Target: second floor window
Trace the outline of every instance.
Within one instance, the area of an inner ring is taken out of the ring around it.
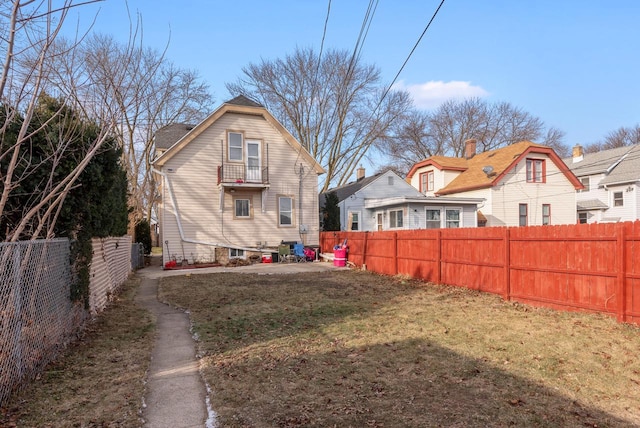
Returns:
[[[229,161],[243,161],[243,134],[234,132],[228,132],[228,155]]]
[[[545,183],[546,179],[545,161],[541,159],[526,159],[526,181],[536,183]]]
[[[613,205],[616,206],[623,206],[624,204],[623,192],[614,192],[613,195]]]
[[[420,184],[421,188],[421,192],[434,191],[434,172],[432,171],[427,171],[429,172],[422,173],[420,176],[421,182]]]
[[[579,179],[584,188],[581,192],[585,192],[590,190],[590,181],[589,177],[584,177]]]

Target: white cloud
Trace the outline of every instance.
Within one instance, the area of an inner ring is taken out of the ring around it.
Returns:
[[[407,85],[404,81],[400,81],[392,86],[394,90],[404,90],[410,93],[414,101],[414,105],[418,108],[425,109],[434,109],[438,107],[443,103],[451,99],[462,99],[474,97],[485,97],[489,95],[489,92],[479,86],[471,85],[471,82],[466,81],[452,81],[448,82],[438,81],[431,81],[419,84],[411,84]]]

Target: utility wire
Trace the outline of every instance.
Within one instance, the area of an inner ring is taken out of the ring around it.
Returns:
[[[374,116],[376,112],[388,94],[391,88],[396,81],[424,36],[437,15],[446,0],[442,0],[429,21],[423,31],[405,60],[392,81],[387,88],[384,93],[373,112],[371,116]]]

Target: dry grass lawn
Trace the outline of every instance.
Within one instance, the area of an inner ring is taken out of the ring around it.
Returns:
[[[222,427],[329,427],[532,426],[541,427],[627,427],[640,425],[640,329],[597,315],[554,312],[502,301],[499,297],[456,288],[434,286],[397,277],[391,278],[364,272],[343,271],[322,273],[287,275],[216,274],[166,278],[161,281],[161,299],[189,310],[198,336],[204,374],[212,389],[212,405]]]
[[[87,327],[81,340],[70,346],[58,361],[48,366],[44,373],[27,387],[12,397],[10,403],[0,412],[0,427],[137,427],[141,425],[139,416],[144,388],[144,379],[150,360],[154,326],[150,314],[142,309],[132,301],[140,280],[134,278],[123,285],[122,292],[99,318]]]

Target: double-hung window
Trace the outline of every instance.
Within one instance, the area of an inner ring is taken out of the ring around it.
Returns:
[[[543,204],[542,207],[542,224],[545,225],[550,225],[551,211],[551,209],[550,204]]]
[[[542,183],[546,182],[546,174],[545,161],[542,159],[526,159],[526,181],[533,183]]]
[[[527,204],[519,204],[519,226],[527,226],[528,224],[528,208]]]
[[[288,196],[278,196],[278,225],[281,227],[293,227],[293,198]]]
[[[623,192],[614,192],[613,195],[613,205],[616,206],[623,206],[624,204]]]
[[[426,208],[426,229],[437,229],[441,228],[441,210],[438,208],[432,209]]]
[[[243,162],[243,134],[236,132],[228,132],[228,155],[229,161],[234,161]]]
[[[359,223],[359,212],[349,212],[349,230],[352,231],[356,231],[360,230]]]
[[[402,228],[403,226],[403,212],[404,211],[400,210],[389,211],[390,221],[389,227],[392,228]]]
[[[445,217],[446,223],[446,228],[459,228],[460,226],[460,218],[461,210],[459,209],[446,209]]]
[[[579,191],[581,192],[586,192],[590,190],[590,178],[588,177],[579,178],[581,183],[584,187],[585,188]]]

